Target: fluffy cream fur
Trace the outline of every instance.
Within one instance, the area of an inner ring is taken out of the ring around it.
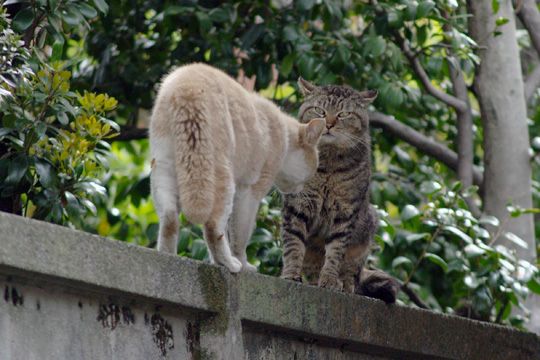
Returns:
[[[254,270],[253,266],[247,263],[245,248],[253,230],[259,203],[274,183],[285,193],[301,191],[303,185],[316,171],[318,164],[317,143],[325,126],[324,120],[318,119],[306,124],[301,124],[291,117],[283,113],[271,102],[246,90],[230,77],[218,69],[202,64],[192,64],[178,68],[165,77],[158,94],[153,111],[150,127],[150,138],[152,162],[151,186],[153,198],[160,220],[158,250],[176,253],[178,230],[178,213],[182,210],[190,222],[204,224],[204,235],[213,261],[226,267],[232,272],[237,272],[244,268]]]

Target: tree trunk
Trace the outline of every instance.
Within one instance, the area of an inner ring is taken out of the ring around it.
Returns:
[[[519,257],[533,263],[537,262],[533,221],[533,216],[529,214],[510,219],[505,206],[509,203],[526,208],[532,208],[531,181],[531,167],[529,157],[529,138],[526,107],[518,45],[516,38],[516,24],[511,0],[500,0],[500,11],[494,15],[491,0],[468,0],[469,11],[473,16],[469,23],[472,36],[478,44],[481,63],[475,78],[475,87],[479,98],[484,134],[484,211],[499,218],[505,230],[516,234],[528,244],[527,249],[517,246],[503,235],[496,242],[515,250]],[[496,29],[503,34],[495,36],[496,19],[500,17],[507,18],[510,22]]]

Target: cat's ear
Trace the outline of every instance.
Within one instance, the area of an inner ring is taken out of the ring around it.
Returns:
[[[301,92],[303,96],[306,96],[312,93],[316,86],[310,82],[306,80],[301,77],[299,77],[298,80],[298,85]]]
[[[364,90],[366,91],[359,92],[361,104],[364,108],[370,104],[376,99],[378,95],[378,91],[376,90]]]
[[[313,146],[317,144],[324,130],[327,122],[323,119],[318,118],[310,121],[307,125],[303,125],[304,127],[304,133],[300,132],[300,140],[304,143]]]

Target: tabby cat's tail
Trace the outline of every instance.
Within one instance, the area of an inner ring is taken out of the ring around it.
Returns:
[[[387,303],[393,303],[396,301],[397,295],[400,289],[400,283],[395,278],[381,270],[373,270],[364,267],[361,271],[359,280],[356,285],[356,293],[366,296],[382,300]]]
[[[209,220],[214,204],[215,179],[214,172],[214,160],[213,147],[210,136],[208,119],[202,99],[189,93],[190,89],[186,89],[186,99],[181,102],[185,105],[179,108],[174,115],[174,130],[175,163],[180,204],[182,211],[190,222],[198,224],[204,224]]]

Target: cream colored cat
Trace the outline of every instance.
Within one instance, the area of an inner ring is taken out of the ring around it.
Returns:
[[[317,144],[325,125],[324,119],[313,120],[306,125],[281,112],[272,102],[246,90],[230,77],[218,69],[202,64],[192,64],[178,68],[164,78],[154,106],[150,127],[150,138],[152,162],[151,187],[155,205],[160,221],[157,250],[176,253],[179,223],[178,218],[179,211],[183,211],[189,221],[204,224],[204,236],[214,262],[225,266],[233,273],[242,269],[255,270],[247,261],[245,249],[254,227],[259,202],[267,193],[274,182],[283,193],[299,192],[305,183],[316,171],[318,164]]]

